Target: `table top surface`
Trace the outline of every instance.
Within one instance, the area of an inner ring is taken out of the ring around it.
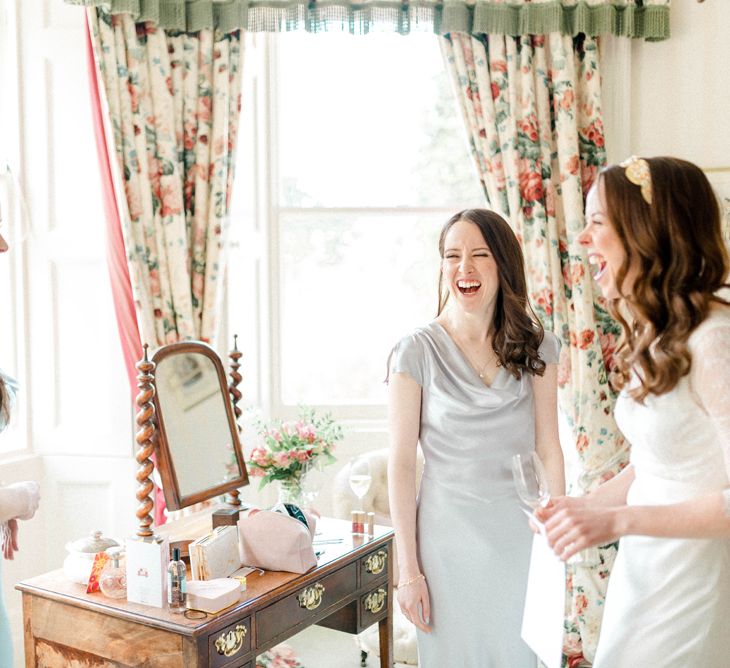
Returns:
[[[304,574],[286,572],[266,571],[262,574],[254,572],[247,576],[247,588],[241,595],[238,603],[201,620],[188,619],[182,614],[171,613],[168,609],[128,602],[124,599],[111,599],[98,592],[87,595],[85,586],[68,580],[61,569],[21,581],[16,586],[20,591],[156,627],[171,630],[181,634],[195,636],[245,615],[247,611],[254,611],[265,598],[266,605],[290,593],[290,589],[302,586],[308,581],[317,579],[358,558],[392,538],[393,528],[375,525],[374,536],[351,534],[351,522],[321,517],[317,523],[317,532],[314,539],[314,547],[318,555],[318,566]],[[324,542],[333,540],[341,542]]]

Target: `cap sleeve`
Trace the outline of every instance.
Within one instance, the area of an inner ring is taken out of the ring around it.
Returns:
[[[547,364],[558,364],[561,346],[560,339],[553,333],[546,330],[544,334],[543,340],[539,348],[539,357]]]
[[[395,373],[405,373],[412,377],[419,385],[423,386],[425,375],[425,365],[426,361],[422,342],[416,334],[412,334],[401,339],[393,348],[388,358],[386,384],[389,380],[391,375]]]

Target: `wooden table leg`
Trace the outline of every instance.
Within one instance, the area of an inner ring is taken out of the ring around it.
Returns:
[[[380,668],[393,668],[393,646],[392,615],[390,610],[388,616],[379,622],[379,636],[380,658]]]
[[[32,620],[32,597],[24,592],[22,598],[22,603],[24,626],[24,644],[25,664],[27,668],[32,668],[36,665],[35,654],[35,644],[33,635]]]

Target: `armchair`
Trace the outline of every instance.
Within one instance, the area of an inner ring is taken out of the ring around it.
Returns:
[[[387,477],[388,448],[383,448],[361,455],[369,459],[372,479],[370,487],[361,504],[362,508],[357,508],[358,500],[349,487],[349,463],[338,472],[333,480],[332,503],[333,516],[343,519],[350,519],[352,510],[359,509],[375,513],[375,523],[392,527],[389,504]],[[398,605],[394,601],[393,630],[394,658],[398,664],[417,665],[416,629],[402,614]],[[366,666],[367,656],[371,651],[378,656],[379,646],[377,624],[357,636],[356,642],[362,653],[362,666]],[[419,449],[417,454],[416,487],[418,487],[423,470],[423,457]],[[393,557],[394,586],[397,586],[398,575],[397,556],[394,552]]]

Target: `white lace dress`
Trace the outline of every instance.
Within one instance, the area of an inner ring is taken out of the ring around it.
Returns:
[[[730,665],[730,539],[668,539],[639,536],[622,537],[607,593],[606,606],[594,668],[726,668]],[[714,311],[691,335],[692,370],[672,391],[659,397],[649,396],[641,406],[623,392],[616,405],[616,421],[631,444],[635,478],[627,496],[629,505],[674,504],[714,492],[723,493],[726,512],[730,512],[730,307]]]

